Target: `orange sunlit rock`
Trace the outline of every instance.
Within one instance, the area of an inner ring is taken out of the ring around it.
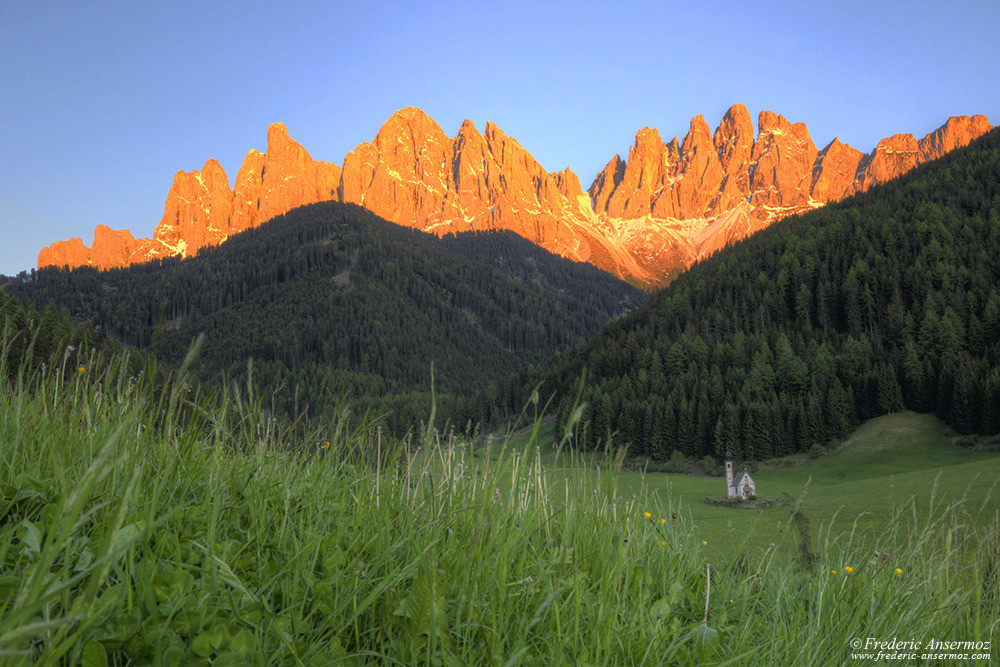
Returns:
[[[884,138],[868,156],[835,139],[820,152],[804,126],[767,110],[759,113],[756,137],[750,113],[743,104],[730,107],[714,133],[702,115],[693,118],[684,139],[665,142],[655,128],[640,129],[626,161],[616,154],[583,193],[578,176],[569,169],[548,173],[516,140],[488,121],[481,132],[467,119],[453,138],[421,110],[412,106],[393,113],[370,142],[361,143],[344,158],[343,166],[314,160],[280,122],[268,126],[267,152],[249,151],[230,190],[226,175],[216,160],[209,160],[200,171],[178,172],[167,196],[163,218],[150,239],[134,240],[128,232],[97,229],[93,252],[78,239],[55,243],[39,252],[39,267],[92,265],[103,269],[175,255],[188,256],[301,205],[332,199],[355,203],[390,221],[440,235],[471,230],[510,230],[557,254],[596,265],[621,277],[645,283],[658,280],[782,218],[835,201],[902,174],[916,166],[965,145],[991,129],[986,116],[954,117],[918,142],[911,134]]]
[[[854,193],[856,176],[859,164],[864,156],[861,152],[835,138],[832,142],[819,152],[813,170],[810,194],[813,200],[820,202],[832,202]]]
[[[137,242],[128,230],[114,230],[104,225],[98,225],[95,229],[95,233],[90,260],[91,265],[99,269],[106,269],[123,267],[128,265],[134,252],[137,248]]]
[[[38,268],[51,267],[63,267],[74,268],[89,265],[90,259],[90,248],[85,247],[81,238],[76,237],[63,241],[57,241],[40,250],[38,257]]]
[[[818,152],[804,123],[791,123],[782,116],[769,111],[762,111],[758,120],[758,134],[751,160],[754,165],[751,187],[750,203],[756,208],[755,213],[763,220],[782,215],[773,210],[807,205],[813,168]]]
[[[290,138],[284,124],[276,123],[268,127],[268,148],[265,154],[250,150],[238,174],[234,189],[230,189],[226,173],[215,159],[209,159],[201,170],[178,171],[167,194],[163,215],[151,238],[135,240],[127,230],[115,231],[101,224],[96,228],[93,250],[84,246],[81,239],[55,243],[39,252],[38,267],[91,265],[100,269],[114,268],[177,255],[187,257],[196,255],[200,249],[220,244],[234,234],[262,223],[298,206],[336,198],[341,168],[337,165],[313,160],[301,145]]]
[[[225,172],[215,159],[209,159],[201,171],[177,172],[166,199],[163,216],[153,235],[155,251],[151,249],[148,257],[135,257],[134,262],[147,261],[155,256],[170,256],[178,254],[185,257],[196,255],[201,247],[217,245],[228,238],[233,198]]]
[[[952,117],[940,128],[929,134],[917,143],[924,161],[936,159],[948,152],[957,148],[967,145],[972,141],[992,129],[986,116],[982,115]]]

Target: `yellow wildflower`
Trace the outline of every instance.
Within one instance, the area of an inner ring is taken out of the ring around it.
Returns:
[[[837,571],[836,570],[832,570],[831,573],[833,575],[837,575]]]
[[[895,572],[897,576],[902,574],[903,570],[900,568],[896,568]]]
[[[661,520],[661,524],[665,524],[666,523],[666,519],[664,518],[662,519]]]
[[[666,546],[666,542],[664,541],[662,541],[661,544],[661,546]]]
[[[330,442],[328,441],[320,448],[325,449],[326,449],[330,447]]]
[[[851,566],[847,566],[843,569],[845,569],[845,572],[849,574],[852,573],[853,569]]]
[[[83,366],[79,366],[77,370],[79,374],[80,373],[81,374],[85,372],[85,367]]]
[[[651,518],[651,513],[647,512],[645,512],[645,517],[648,518],[646,519]]]
[[[704,545],[702,546],[707,546],[708,542],[703,540],[702,544]]]

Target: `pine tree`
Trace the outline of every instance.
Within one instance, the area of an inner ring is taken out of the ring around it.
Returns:
[[[1000,369],[993,367],[990,372],[984,387],[982,406],[982,428],[985,433],[990,434],[996,434],[1000,433]]]
[[[980,428],[982,416],[979,409],[983,402],[979,392],[979,377],[971,362],[966,358],[961,361],[956,368],[953,385],[951,412],[951,422],[957,432],[964,433],[974,433]]]
[[[810,392],[807,399],[802,429],[802,440],[805,449],[815,444],[825,444],[831,437],[826,434],[824,424],[823,404],[821,400],[819,391],[815,386]]]
[[[878,411],[882,414],[891,414],[904,408],[903,400],[895,369],[886,363],[879,363],[876,370],[877,400]]]
[[[904,392],[906,405],[917,412],[925,412],[928,408],[928,401],[926,379],[923,370],[923,365],[917,355],[916,348],[912,341],[908,341],[905,346],[903,361],[904,383],[905,390]]]
[[[834,380],[829,389],[826,406],[827,435],[832,438],[840,439],[845,437],[855,422],[854,412],[852,402],[844,388],[838,380]]]

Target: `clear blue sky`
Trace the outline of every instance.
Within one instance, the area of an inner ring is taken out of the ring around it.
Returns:
[[[656,126],[663,137],[684,136],[691,116],[702,113],[713,129],[731,103],[745,103],[753,115],[766,108],[807,124],[819,148],[836,137],[866,152],[882,137],[905,131],[922,137],[952,115],[983,114],[1000,124],[1000,2],[667,2],[633,3],[531,2],[497,3],[459,2],[29,2],[5,0],[0,15],[0,271],[8,276],[33,266],[41,246],[77,235],[89,246],[97,223],[131,230],[136,237],[149,236],[162,215],[164,199],[176,170],[199,169],[209,157],[218,158],[232,182],[248,148],[265,149],[267,123],[281,120],[315,158],[338,162],[360,142],[370,140],[395,109],[419,105],[452,137],[467,117],[481,129],[488,119],[515,138],[549,171],[571,165],[585,188],[614,153],[626,154],[638,128]]]

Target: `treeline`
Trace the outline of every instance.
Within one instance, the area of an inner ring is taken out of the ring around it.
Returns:
[[[891,183],[845,201],[775,225],[693,267],[627,317],[609,324],[599,337],[557,358],[551,365],[512,376],[494,397],[480,396],[480,414],[490,413],[498,400],[506,413],[519,410],[537,383],[543,396],[557,395],[559,428],[567,424],[581,371],[588,370],[582,395],[587,407],[575,434],[582,447],[599,447],[611,432],[636,455],[664,459],[676,450],[689,457],[721,456],[727,448],[743,459],[760,459],[801,451],[842,437],[864,420],[904,408],[937,414],[959,432],[996,434],[1000,429],[1000,133],[994,131],[967,149],[956,151]]]
[[[0,289],[0,366],[4,370],[0,384],[15,382],[18,374],[30,373],[44,365],[55,365],[60,368],[59,372],[71,377],[82,367],[87,372],[86,365],[91,356],[106,357],[122,351],[122,346],[104,336],[88,323],[75,322],[66,309],[58,309],[50,303],[41,313]]]
[[[431,366],[442,405],[459,415],[471,412],[467,397],[500,378],[593,335],[607,321],[641,302],[644,293],[592,267],[560,258],[509,232],[469,234],[439,238],[384,221],[356,206],[323,202],[298,209],[187,260],[173,259],[113,271],[45,269],[8,285],[8,290],[40,306],[51,303],[128,344],[155,351],[164,361],[178,363],[200,331],[207,334],[196,369],[203,380],[253,381],[278,412],[322,415],[344,398],[390,414],[388,421],[403,431],[430,413]]]

